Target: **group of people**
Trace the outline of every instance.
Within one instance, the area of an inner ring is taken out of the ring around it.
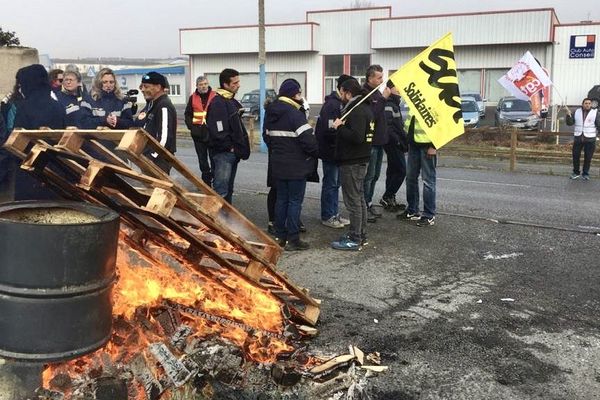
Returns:
[[[266,106],[263,138],[269,149],[268,182],[275,192],[274,221],[270,217],[271,231],[280,245],[287,250],[305,250],[310,246],[299,238],[303,224],[299,220],[307,181],[315,181],[318,159],[322,159],[321,221],[323,225],[337,229],[348,227],[348,232],[332,242],[331,247],[338,250],[359,250],[368,243],[367,222],[374,222],[382,216],[373,203],[376,182],[380,176],[383,154],[387,156],[385,192],[379,203],[385,210],[400,212],[398,218],[416,222],[417,226],[429,226],[435,224],[435,183],[436,149],[413,116],[404,121],[400,112],[400,95],[390,80],[384,86],[382,66],[372,65],[367,69],[365,84],[361,86],[355,78],[343,74],[337,78],[337,90],[326,96],[314,129],[308,124],[303,111],[301,87],[297,81],[289,79],[281,83],[277,100]],[[397,203],[396,196],[406,177],[407,205]],[[341,217],[338,202],[340,187],[348,214],[348,219]],[[423,181],[423,211],[420,212],[418,178],[421,174]],[[405,155],[408,151],[408,166]]]
[[[267,183],[270,189],[267,201],[269,220],[268,230],[286,250],[306,250],[309,244],[299,238],[305,229],[300,217],[307,182],[318,182],[317,163],[321,158],[323,175],[321,181],[321,223],[336,230],[348,227],[348,232],[330,244],[336,250],[359,250],[368,243],[367,224],[375,222],[383,215],[373,203],[375,187],[381,172],[383,153],[387,158],[385,191],[379,202],[384,210],[396,212],[398,218],[416,222],[417,226],[432,226],[436,221],[436,149],[413,115],[403,120],[400,110],[400,95],[390,80],[384,84],[382,67],[373,64],[366,70],[364,86],[347,74],[338,77],[336,90],[326,96],[314,129],[307,121],[307,110],[300,83],[294,79],[287,79],[280,85],[277,98],[265,106],[263,137],[269,156]],[[122,93],[114,72],[108,68],[100,69],[88,91],[82,84],[81,74],[74,68],[47,72],[43,66],[35,64],[18,70],[14,91],[2,104],[0,115],[0,144],[14,128],[35,129],[42,127],[57,129],[73,126],[83,129],[107,128],[112,129],[143,128],[171,153],[176,153],[177,113],[167,94],[168,82],[166,77],[156,71],[144,74],[139,85],[147,104],[136,116],[132,110],[136,105]],[[193,140],[203,181],[231,204],[238,163],[250,156],[249,136],[242,119],[243,107],[235,98],[240,86],[240,73],[227,67],[219,74],[219,88],[213,91],[204,75],[197,78],[196,89],[189,99],[185,112],[185,121]],[[571,178],[587,180],[600,124],[600,113],[591,108],[591,99],[585,99],[573,116],[568,111],[567,124],[574,125],[573,172]],[[11,167],[10,156],[0,149],[0,187],[12,170],[15,175],[15,200],[53,198],[52,194],[25,173]],[[160,154],[151,152],[146,155],[168,175],[171,165]],[[396,195],[406,179],[406,204],[397,203]],[[348,214],[347,220],[341,216],[338,202],[340,187]],[[421,208],[418,180],[420,175],[423,183]],[[579,160],[582,150],[585,154],[582,173]]]
[[[82,129],[96,129],[100,127],[111,129],[143,128],[153,136],[170,152],[176,153],[176,111],[167,94],[168,82],[165,76],[155,72],[150,72],[142,76],[140,87],[146,101],[145,107],[134,117],[132,110],[134,102],[123,94],[117,82],[115,74],[110,68],[102,68],[96,76],[90,89],[84,88],[80,72],[75,68],[68,68],[64,70],[52,70],[49,74],[42,65],[36,64],[19,69],[13,91],[2,105],[0,132],[0,143],[4,142],[14,128],[37,129],[44,127],[55,129],[63,129],[67,127],[76,127]],[[0,169],[4,172],[4,176],[0,177],[0,185],[14,180],[14,192],[13,199],[17,200],[54,198],[54,194],[40,185],[20,170],[13,168],[15,164],[5,150],[1,150],[0,161],[5,164]],[[170,166],[158,153],[146,154],[162,169],[168,173]]]
[[[322,161],[321,221],[323,225],[336,229],[348,228],[348,232],[332,242],[331,247],[340,250],[358,250],[367,244],[367,222],[374,222],[383,215],[373,204],[374,189],[381,172],[383,153],[387,155],[386,190],[379,203],[388,211],[402,212],[398,218],[416,222],[417,226],[429,226],[435,224],[435,182],[436,150],[413,116],[404,121],[400,112],[400,95],[390,80],[384,85],[382,67],[373,64],[366,70],[366,82],[362,87],[355,78],[342,74],[337,80],[337,89],[326,97],[314,130],[307,120],[307,108],[300,83],[294,79],[286,79],[280,85],[277,98],[265,105],[265,114],[262,135],[268,149],[267,185],[270,189],[267,199],[269,221],[268,230],[285,249],[291,251],[308,249],[310,245],[299,237],[305,229],[300,217],[307,182],[318,182],[317,166],[319,157]],[[231,202],[238,163],[249,157],[248,135],[242,120],[243,108],[235,98],[240,85],[239,72],[226,68],[219,76],[220,89],[213,91],[204,75],[197,78],[196,89],[189,99],[185,110],[185,120],[193,140],[203,180],[227,201]],[[396,195],[406,177],[407,183],[407,205],[396,203]],[[340,187],[348,214],[348,219],[341,217],[338,202]],[[420,212],[418,178],[422,174],[424,211]]]
[[[304,228],[300,218],[307,181],[318,182],[317,163],[321,158],[323,169],[321,203],[321,218],[323,225],[336,229],[348,228],[348,232],[332,242],[332,247],[341,250],[358,250],[367,244],[367,222],[374,222],[383,215],[373,204],[374,188],[380,175],[383,154],[387,154],[386,189],[380,203],[385,210],[400,212],[399,218],[417,222],[418,227],[433,225],[435,220],[435,180],[436,150],[413,116],[403,121],[399,106],[400,98],[392,83],[383,84],[383,69],[378,65],[371,65],[366,72],[366,82],[362,86],[352,76],[342,75],[337,79],[337,89],[325,98],[315,129],[307,121],[307,108],[299,82],[288,78],[281,84],[277,98],[266,105],[263,138],[268,147],[269,157],[267,184],[271,189],[268,197],[269,231],[286,250],[304,250],[310,246],[299,237]],[[153,71],[143,75],[140,86],[147,105],[135,116],[132,101],[122,93],[114,72],[108,68],[101,68],[88,91],[82,84],[81,75],[77,69],[53,70],[48,73],[42,65],[32,65],[18,70],[14,91],[3,105],[0,115],[0,143],[13,128],[36,129],[43,127],[62,129],[69,126],[87,129],[102,127],[109,129],[143,128],[171,153],[176,151],[176,111],[167,94],[168,82],[165,76]],[[240,73],[227,67],[219,74],[219,89],[213,90],[204,76],[196,79],[196,89],[189,99],[185,112],[185,123],[190,131],[198,157],[202,180],[231,204],[238,163],[250,157],[249,136],[242,119],[243,108],[235,97],[240,87]],[[14,199],[20,200],[52,198],[52,193],[43,188],[24,173],[17,171]],[[171,166],[160,154],[150,152],[146,155],[168,174]],[[395,197],[406,177],[407,183],[407,205],[397,203]],[[338,201],[340,187],[349,218],[341,218]],[[423,179],[423,212],[419,207],[418,175]],[[6,153],[0,153],[0,162],[7,158]]]

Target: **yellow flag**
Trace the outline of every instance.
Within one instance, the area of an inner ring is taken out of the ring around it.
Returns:
[[[456,137],[464,133],[464,123],[461,110],[461,103],[453,45],[452,34],[450,32],[414,58],[389,77],[397,88],[409,107],[411,114],[415,116],[420,125],[436,148],[441,147]]]

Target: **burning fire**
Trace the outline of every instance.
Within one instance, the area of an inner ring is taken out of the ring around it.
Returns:
[[[177,312],[181,317],[180,326],[187,325],[193,330],[190,338],[200,338],[215,334],[228,339],[244,350],[246,358],[258,362],[273,362],[279,353],[293,349],[283,339],[284,319],[281,308],[282,302],[268,292],[255,286],[232,273],[222,269],[211,271],[215,278],[196,272],[192,266],[181,262],[169,263],[169,250],[151,245],[146,247],[153,257],[149,257],[138,251],[121,245],[119,249],[117,259],[118,280],[113,289],[113,312],[114,318],[113,335],[108,344],[94,353],[76,360],[49,366],[43,376],[44,387],[48,387],[52,378],[59,374],[77,375],[106,364],[108,359],[112,363],[126,363],[147,350],[149,344],[159,342],[169,342],[173,332],[165,332],[154,316],[156,310],[164,310],[174,304],[178,305]],[[124,244],[125,232],[121,232],[120,243]]]

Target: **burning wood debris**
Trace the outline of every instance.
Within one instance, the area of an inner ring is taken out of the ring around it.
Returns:
[[[43,376],[43,387],[37,391],[38,400],[89,399],[109,400],[143,399],[218,399],[229,391],[237,393],[244,390],[264,392],[269,386],[273,391],[289,390],[296,393],[299,398],[326,398],[341,393],[349,399],[367,399],[365,377],[359,378],[356,366],[379,361],[376,355],[365,356],[357,347],[351,345],[349,354],[328,359],[309,354],[306,341],[314,332],[301,330],[289,319],[290,313],[279,299],[233,276],[222,276],[227,286],[212,281],[184,264],[178,263],[163,249],[156,246],[146,246],[147,254],[121,244],[117,260],[118,280],[113,292],[114,306],[113,335],[108,344],[100,350],[75,360],[46,366]],[[300,382],[308,383],[301,388]]]
[[[37,392],[37,400],[87,399],[134,400],[157,399],[231,399],[280,398],[283,391],[288,399],[367,399],[365,378],[383,367],[376,366],[366,370],[358,367],[379,360],[376,356],[366,356],[353,345],[349,354],[336,357],[318,357],[309,353],[305,340],[317,334],[315,327],[320,313],[320,301],[310,296],[309,291],[295,284],[275,267],[282,250],[275,241],[219,196],[190,170],[143,130],[84,131],[75,129],[41,131],[14,130],[4,147],[24,161],[21,166],[65,198],[109,207],[119,213],[121,223],[120,246],[117,258],[118,279],[113,289],[113,334],[106,345],[91,354],[46,367],[43,374],[43,385]],[[159,153],[172,166],[179,179],[174,179],[159,168],[145,154]],[[97,141],[113,141],[114,152]]]

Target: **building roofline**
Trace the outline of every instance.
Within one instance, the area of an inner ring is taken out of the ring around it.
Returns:
[[[348,8],[332,9],[318,10],[306,11],[306,20],[308,23],[308,14],[330,13],[333,12],[355,11],[372,10],[387,9],[388,11],[388,18],[392,16],[391,15],[392,6],[373,6],[375,7],[355,8]]]
[[[402,19],[434,18],[456,16],[486,15],[491,14],[501,14],[523,12],[550,11],[557,20],[558,22],[558,18],[554,8],[532,8],[530,9],[515,9],[505,10],[483,11],[479,12],[459,13],[434,14],[428,15],[401,16],[396,17],[382,18],[372,18],[371,21],[393,20]]]
[[[257,28],[260,26],[257,24],[249,24],[247,25],[234,25],[216,26],[206,27],[184,28],[179,28],[179,31],[202,30],[224,29],[247,28]],[[319,26],[321,24],[314,22],[296,22],[292,23],[283,23],[265,24],[265,27],[289,26],[304,25],[315,25]]]
[[[593,26],[600,25],[600,21],[591,21],[587,22],[572,23],[560,24],[555,24],[555,27],[561,27],[580,26]]]

